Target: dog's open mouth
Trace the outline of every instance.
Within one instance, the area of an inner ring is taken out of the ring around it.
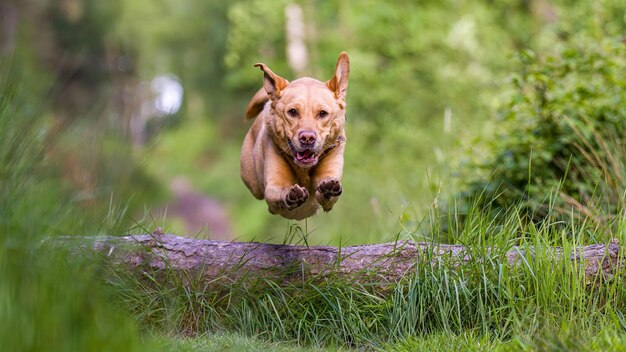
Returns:
[[[312,163],[317,157],[313,151],[309,149],[305,149],[304,151],[298,152],[297,151],[295,155],[297,160],[302,163]]]
[[[295,163],[301,166],[312,166],[316,164],[318,160],[318,155],[313,149],[309,148],[302,148],[299,150],[288,140],[288,144],[293,155]]]

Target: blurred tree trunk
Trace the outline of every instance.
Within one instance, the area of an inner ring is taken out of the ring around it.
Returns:
[[[306,37],[305,25],[303,15],[303,11],[300,5],[291,3],[287,5],[285,9],[287,48],[286,47],[288,61],[289,65],[297,77],[303,76],[308,66],[308,51],[305,43]]]
[[[19,11],[17,5],[10,1],[0,1],[0,54],[3,56],[8,56],[14,51],[16,42],[17,27],[19,20]]]
[[[415,271],[417,265],[438,265],[443,262],[455,267],[470,262],[485,260],[470,248],[459,245],[416,243],[409,241],[343,247],[282,245],[248,242],[232,242],[201,240],[160,233],[158,229],[154,234],[120,237],[65,237],[61,242],[73,245],[93,241],[90,247],[107,255],[115,264],[127,266],[131,269],[162,271],[184,274],[190,272],[199,273],[207,283],[222,280],[229,282],[243,280],[266,279],[281,281],[295,281],[308,278],[321,279],[332,277],[340,277],[359,282],[394,283]],[[598,279],[610,277],[623,267],[618,253],[619,245],[615,242],[606,245],[602,244],[580,247],[569,256],[571,260],[579,261],[584,267],[588,283],[594,283]],[[532,260],[535,250],[531,247],[514,247],[509,251],[501,254],[500,258],[510,265],[521,265]],[[564,257],[562,247],[540,249],[551,255],[556,263]],[[491,258],[499,258],[493,249],[488,253]]]

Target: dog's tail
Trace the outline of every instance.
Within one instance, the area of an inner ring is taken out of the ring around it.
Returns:
[[[263,110],[264,106],[269,99],[269,97],[265,89],[261,87],[254,96],[248,105],[246,112],[246,119],[253,119]]]

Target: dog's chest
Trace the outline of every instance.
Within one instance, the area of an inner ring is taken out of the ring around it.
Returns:
[[[315,168],[305,169],[299,167],[294,163],[290,160],[290,165],[294,175],[297,181],[296,183],[306,188],[310,193],[315,191],[315,185],[312,185],[312,175]]]

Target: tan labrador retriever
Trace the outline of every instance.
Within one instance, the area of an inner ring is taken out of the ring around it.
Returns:
[[[290,82],[274,73],[264,64],[254,64],[264,72],[263,88],[257,92],[249,104],[246,113],[248,120],[257,117],[244,139],[241,155],[241,177],[256,199],[265,199],[272,214],[278,214],[286,218],[300,220],[315,214],[320,207],[329,212],[342,192],[343,157],[345,144],[345,104],[349,73],[349,57],[344,51],[339,56],[333,78],[324,83],[312,78],[304,77]]]

